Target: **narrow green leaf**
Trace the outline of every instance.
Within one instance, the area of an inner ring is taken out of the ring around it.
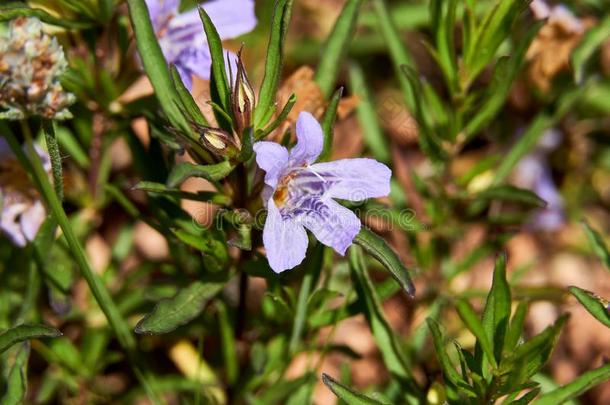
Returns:
[[[336,82],[341,63],[344,59],[350,43],[354,37],[359,10],[362,4],[362,0],[348,0],[337,19],[329,36],[324,46],[319,64],[316,72],[315,79],[319,86],[326,99],[332,92]]]
[[[352,93],[358,96],[360,101],[357,107],[357,114],[358,120],[362,128],[362,132],[366,144],[371,151],[374,157],[380,161],[387,163],[390,162],[390,148],[387,140],[379,123],[372,96],[368,88],[364,74],[358,64],[352,63],[349,68],[349,76]]]
[[[230,85],[227,78],[224,53],[220,37],[213,23],[203,7],[199,7],[199,13],[204,29],[211,56],[212,64],[212,78],[211,83],[215,85],[215,90],[222,104],[221,105],[224,111],[227,112],[233,111],[230,107]]]
[[[524,189],[509,185],[501,185],[499,186],[493,186],[479,193],[474,196],[475,201],[502,201],[515,202],[539,208],[544,208],[548,203],[530,190]]]
[[[147,334],[151,335],[168,333],[196,318],[201,313],[208,302],[211,299],[222,290],[225,284],[224,282],[208,282],[196,281],[186,288],[179,291],[173,298],[160,301],[151,312],[138,322],[135,328],[135,332],[139,334]]]
[[[201,235],[196,235],[182,229],[173,230],[173,234],[181,241],[203,253],[203,260],[206,268],[209,272],[218,273],[225,270],[224,265],[226,265],[228,258],[227,243],[222,240],[213,237],[207,232]]]
[[[216,304],[220,333],[222,350],[223,354],[226,376],[229,384],[234,384],[237,380],[239,376],[239,365],[237,357],[237,352],[234,333],[225,304],[220,299]]]
[[[324,140],[323,149],[317,161],[326,161],[330,158],[332,151],[333,136],[334,134],[333,128],[336,120],[337,113],[337,109],[343,93],[343,87],[340,87],[334,94],[330,102],[322,119],[322,127],[324,135]]]
[[[467,382],[463,378],[456,370],[450,359],[446,349],[442,333],[439,326],[435,320],[427,317],[426,322],[431,333],[436,355],[438,359],[444,375],[447,380],[456,387],[460,386],[463,387],[468,387]]]
[[[436,53],[439,64],[449,86],[453,91],[457,91],[458,80],[457,73],[457,59],[455,53],[454,35],[456,18],[456,12],[457,0],[432,0],[430,4],[431,25],[435,33]]]
[[[521,338],[529,304],[527,301],[521,301],[517,307],[513,316],[511,320],[510,327],[506,336],[504,347],[506,352],[510,352],[518,345]]]
[[[408,295],[413,297],[415,293],[415,288],[411,280],[408,269],[402,262],[394,250],[380,237],[367,228],[363,226],[359,234],[355,237],[354,242],[363,248],[369,254],[379,261],[393,276],[399,283]]]
[[[504,157],[501,162],[495,174],[493,182],[494,185],[499,185],[508,177],[515,166],[525,155],[532,151],[545,131],[550,128],[567,113],[588,89],[588,85],[584,85],[577,88],[565,92],[558,101],[555,109],[553,113],[545,112],[539,113],[527,129]]]
[[[42,325],[20,325],[4,331],[0,335],[0,354],[7,350],[10,347],[15,344],[29,339],[48,338],[52,338],[62,336],[62,333],[58,330],[54,328]]]
[[[30,355],[30,346],[28,342],[24,342],[17,350],[10,360],[10,364],[6,371],[6,390],[0,401],[4,405],[19,405],[23,404],[26,398],[28,378],[27,376],[29,353]]]
[[[586,221],[581,221],[589,241],[589,243],[594,252],[601,260],[607,270],[610,270],[610,251],[607,246],[602,235],[590,226]]]
[[[385,363],[389,370],[395,375],[407,380],[412,379],[404,349],[400,344],[396,336],[384,317],[379,298],[376,293],[372,282],[366,270],[362,250],[358,247],[354,246],[349,249],[349,260],[352,277],[358,293],[358,297],[364,305],[364,313],[369,324]]]
[[[75,161],[82,169],[88,169],[90,165],[89,155],[87,154],[79,143],[78,139],[68,129],[64,127],[58,127],[56,131],[56,136],[59,144],[64,151],[70,156],[71,160]]]
[[[574,286],[568,288],[570,293],[575,296],[588,312],[604,325],[610,328],[610,306],[608,301],[591,292],[585,290]]]
[[[488,295],[482,317],[482,323],[487,336],[493,346],[496,362],[499,363],[502,356],[506,334],[508,330],[511,310],[511,294],[509,285],[506,278],[506,253],[501,253],[496,259],[492,284],[491,289]]]
[[[57,140],[54,121],[44,119],[42,123],[42,127],[44,134],[48,152],[51,162],[53,179],[53,183],[57,196],[60,201],[63,201],[64,194],[63,189],[63,185],[62,162],[58,142]]]
[[[378,19],[378,28],[387,46],[394,65],[394,69],[398,77],[399,82],[404,95],[407,106],[410,111],[414,111],[415,106],[416,94],[412,89],[407,79],[401,73],[402,66],[414,66],[413,60],[404,45],[404,41],[396,27],[395,21],[384,0],[373,0],[373,6]]]
[[[581,83],[585,75],[585,69],[588,62],[596,51],[610,36],[610,16],[606,16],[603,20],[594,27],[588,30],[574,51],[572,52],[571,59],[572,66],[574,70],[574,78],[577,83]]]
[[[543,20],[534,24],[528,31],[524,38],[520,40],[518,45],[510,56],[501,57],[496,63],[490,85],[483,98],[473,118],[468,121],[465,131],[467,139],[470,139],[489,124],[501,109],[505,102],[508,96],[514,80],[522,68],[527,50],[540,29],[544,24]]]
[[[322,378],[323,383],[339,398],[344,401],[348,405],[380,405],[383,403],[364,395],[357,392],[343,385],[328,375],[323,373]]]
[[[142,63],[153,87],[156,95],[163,109],[167,115],[170,121],[176,128],[180,128],[185,133],[190,133],[190,128],[186,120],[179,109],[180,98],[173,84],[167,64],[157,40],[156,35],[153,29],[145,0],[127,0],[127,2],[134,31],[139,54],[142,60]]]
[[[289,352],[294,355],[299,347],[300,340],[306,325],[307,315],[308,300],[312,293],[315,289],[317,281],[323,265],[324,246],[319,242],[308,256],[307,261],[303,269],[305,273],[298,296],[293,325],[289,346]]]
[[[264,138],[281,125],[286,119],[292,110],[297,100],[296,94],[292,93],[287,102],[282,110],[275,120],[267,127],[263,130],[257,131],[256,138],[255,140],[260,140]]]
[[[171,188],[177,187],[190,177],[198,177],[203,178],[209,181],[217,181],[226,177],[235,167],[228,161],[223,161],[223,162],[211,165],[197,165],[186,162],[180,163],[173,167],[167,179],[167,186]]]
[[[464,300],[458,300],[455,305],[458,313],[466,326],[473,334],[477,338],[477,342],[481,347],[491,365],[495,368],[497,367],[497,363],[495,359],[492,341],[487,336],[486,331],[474,310],[468,302]]]
[[[316,381],[315,375],[311,373],[307,373],[299,378],[291,379],[282,379],[272,386],[265,390],[265,392],[258,397],[256,404],[259,405],[276,404],[280,403],[288,405],[287,398],[309,384],[314,384]],[[309,403],[307,402],[301,402],[298,404]]]
[[[441,146],[441,142],[435,134],[434,128],[430,126],[430,119],[425,115],[428,110],[423,99],[419,95],[424,94],[424,89],[420,78],[417,71],[407,65],[401,67],[402,74],[407,80],[413,94],[418,95],[414,100],[412,110],[418,124],[419,133],[418,140],[421,149],[427,156],[436,161],[440,161],[446,159],[446,154]]]
[[[467,87],[493,58],[502,42],[509,36],[512,27],[519,16],[526,8],[531,0],[513,0],[509,1],[498,1],[495,6],[488,14],[477,33],[476,45],[471,48],[471,52],[464,57],[464,65],[466,72],[464,76],[468,78],[468,82],[463,84],[463,88]]]
[[[275,99],[280,80],[283,60],[283,50],[285,38],[292,10],[293,0],[277,0],[274,7],[274,13],[272,22],[265,66],[265,71],[262,83],[260,89],[259,98],[254,113],[254,118],[255,128],[259,128],[263,126],[267,123],[274,111],[275,107]]]
[[[184,84],[175,65],[170,65],[170,74],[176,90],[186,114],[189,114],[186,118],[200,125],[209,126],[208,122],[202,113],[199,107],[193,98],[192,94],[189,91]]]
[[[195,201],[203,201],[212,203],[223,206],[230,206],[232,202],[231,198],[221,193],[209,192],[204,191],[195,193],[183,191],[176,188],[170,188],[164,184],[155,182],[141,181],[134,186],[134,189],[176,198]]]
[[[557,342],[559,335],[569,316],[565,315],[558,319],[555,323],[547,328],[541,333],[523,344],[516,347],[503,361],[499,371],[499,375],[506,375],[504,383],[505,387],[517,387],[525,383],[534,375],[539,372],[549,359],[552,352]]]
[[[536,400],[536,405],[552,405],[561,404],[569,400],[574,399],[583,393],[597,385],[610,380],[610,363],[594,370],[591,370],[581,375],[568,384],[543,395]]]
[[[14,2],[0,6],[0,22],[9,21],[18,17],[32,17],[40,19],[43,22],[49,24],[66,28],[77,29],[86,29],[92,27],[93,23],[90,21],[78,21],[68,20],[65,18],[56,17],[41,9],[37,8],[31,8],[24,5],[20,2]]]

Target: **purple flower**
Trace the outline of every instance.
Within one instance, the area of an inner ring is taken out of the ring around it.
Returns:
[[[319,124],[311,114],[301,111],[296,126],[297,144],[290,152],[279,144],[272,142],[258,142],[254,144],[257,164],[266,172],[265,180],[266,188],[263,195],[268,211],[263,233],[263,240],[270,266],[278,273],[296,266],[301,263],[305,256],[308,243],[308,239],[305,228],[309,229],[318,240],[343,255],[361,229],[360,220],[353,212],[336,202],[333,198],[356,201],[389,195],[391,170],[383,164],[372,159],[363,158],[338,160],[333,162],[314,163],[323,149],[323,133]]]
[[[558,131],[553,129],[546,132],[540,140],[533,152],[523,158],[516,167],[516,182],[520,186],[531,190],[548,203],[545,208],[535,211],[530,221],[530,226],[535,229],[545,231],[553,231],[559,229],[565,222],[565,218],[563,210],[564,206],[563,199],[558,190],[554,182],[548,160],[547,155],[553,151],[561,142],[562,134]]]
[[[28,242],[33,241],[40,227],[46,218],[47,214],[44,206],[40,200],[38,194],[29,180],[27,174],[20,165],[5,139],[0,137],[0,231],[6,235],[14,244],[23,248]],[[42,160],[43,166],[48,173],[51,169],[51,163],[48,155],[36,146],[37,152]]]
[[[179,15],[180,0],[146,0],[153,27],[164,55],[168,63],[175,65],[178,70],[185,85],[190,89],[192,88],[192,74],[207,80],[210,76],[211,59],[203,26],[197,8]],[[254,0],[213,0],[200,5],[210,17],[222,39],[231,39],[251,31],[255,27],[257,22],[254,10]],[[230,59],[235,61],[235,55],[231,54]]]

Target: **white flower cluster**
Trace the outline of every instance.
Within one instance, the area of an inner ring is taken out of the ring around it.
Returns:
[[[75,100],[74,95],[65,91],[60,82],[61,75],[65,72],[68,66],[63,50],[55,38],[43,33],[42,24],[38,19],[21,17],[11,21],[8,29],[4,34],[0,34],[0,119],[9,119],[14,120],[23,119],[29,116],[39,116],[49,119],[63,119],[72,118],[68,108]]]

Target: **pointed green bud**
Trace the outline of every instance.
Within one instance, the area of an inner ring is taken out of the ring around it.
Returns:
[[[197,125],[196,128],[200,135],[200,142],[211,152],[218,156],[225,157],[232,157],[238,154],[241,149],[241,143],[231,134],[221,129],[208,127]]]
[[[233,112],[236,122],[236,129],[238,134],[241,135],[245,129],[251,126],[253,112],[255,104],[255,96],[254,91],[248,77],[241,58],[241,50],[238,54],[236,78],[232,94],[232,106]]]

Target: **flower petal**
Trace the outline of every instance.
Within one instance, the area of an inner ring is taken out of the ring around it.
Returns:
[[[254,144],[253,149],[256,155],[256,161],[259,167],[266,172],[265,183],[270,187],[275,188],[280,177],[288,162],[289,154],[286,148],[279,144],[274,142],[261,141]]]
[[[363,158],[356,159],[344,159],[331,162],[317,163],[309,167],[311,170],[316,173],[324,179],[328,184],[327,196],[342,199],[353,201],[361,201],[370,198],[385,196],[389,194],[390,190],[390,181],[392,173],[390,169],[385,165],[373,159]]]
[[[171,17],[178,12],[178,9],[180,4],[180,0],[145,0],[153,26],[155,33],[163,29],[163,25],[170,21]]]
[[[361,223],[359,219],[353,212],[334,201],[329,199],[316,207],[316,211],[309,214],[302,219],[304,226],[311,231],[320,242],[332,248],[339,254],[344,255],[348,247],[352,244],[355,237],[359,232],[361,228]]]
[[[175,63],[177,68],[186,87],[191,91],[192,85],[192,75],[195,75],[205,80],[210,79],[211,65],[211,57],[207,48],[203,47],[190,47],[184,49],[176,58]]]
[[[305,257],[308,244],[308,238],[305,230],[302,225],[292,219],[283,219],[272,197],[268,201],[268,213],[263,232],[263,240],[270,266],[277,273],[290,269],[300,264]]]
[[[33,241],[35,238],[41,226],[45,220],[47,216],[46,210],[43,205],[40,201],[36,201],[33,206],[27,209],[21,216],[20,222],[23,234],[28,241]]]
[[[317,159],[321,152],[323,147],[323,132],[321,127],[317,120],[309,112],[300,112],[296,125],[297,144],[291,151],[290,156],[291,166],[298,166],[313,163]]]
[[[214,0],[202,4],[201,6],[209,16],[217,31],[222,40],[231,39],[252,31],[256,26],[257,22],[253,0]],[[197,35],[202,35],[196,40],[200,43],[207,43],[198,10],[196,8],[174,18],[170,23],[171,29],[182,37]]]
[[[28,208],[25,204],[15,203],[3,206],[2,215],[0,219],[0,228],[7,237],[18,247],[23,247],[28,243],[23,233],[22,228],[18,220],[19,216]]]

